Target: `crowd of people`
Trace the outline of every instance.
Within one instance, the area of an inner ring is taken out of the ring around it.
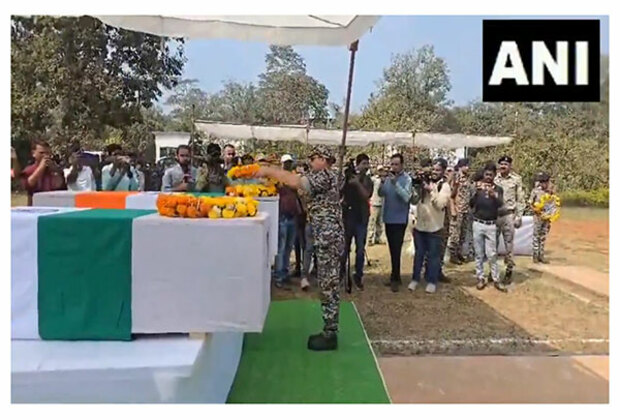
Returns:
[[[281,155],[278,166],[263,154],[237,156],[235,146],[210,143],[206,149],[206,156],[198,167],[192,165],[190,146],[180,145],[176,151],[176,162],[161,174],[161,192],[200,192],[223,193],[232,182],[226,172],[234,166],[257,163],[261,166],[257,178],[269,177],[278,180],[279,208],[278,252],[274,269],[274,283],[277,288],[292,288],[291,277],[299,277],[302,290],[310,289],[311,274],[315,273],[321,296],[324,331],[309,338],[308,347],[314,350],[329,350],[337,347],[339,291],[353,264],[352,280],[358,290],[364,290],[365,247],[388,243],[392,270],[383,283],[397,293],[401,286],[401,253],[407,227],[411,225],[414,246],[413,273],[407,289],[413,292],[423,280],[428,294],[435,293],[440,282],[450,282],[443,269],[446,255],[453,265],[474,261],[478,289],[483,290],[491,281],[499,291],[506,292],[514,271],[513,247],[515,232],[521,225],[526,203],[522,179],[512,168],[512,159],[505,155],[472,173],[468,159],[461,159],[453,167],[443,158],[421,161],[415,171],[406,172],[402,154],[393,154],[388,167],[371,168],[369,155],[361,153],[348,162],[342,175],[334,168],[335,160],[327,148],[316,147],[307,159],[295,159],[289,154]],[[32,145],[33,163],[19,171],[14,160],[12,175],[18,174],[31,206],[33,193],[66,189],[77,191],[139,191],[148,189],[142,167],[132,154],[125,153],[120,145],[111,145],[101,163],[93,168],[84,161],[82,149],[74,146],[65,168],[52,158],[49,144],[36,140]],[[535,216],[533,259],[535,263],[547,263],[544,251],[545,239],[549,232],[549,222]],[[528,203],[532,207],[544,194],[554,191],[548,175],[540,172]],[[505,247],[505,275],[500,275],[497,248],[501,234]],[[291,253],[296,254],[294,271],[290,270]],[[355,245],[354,260],[349,262],[353,241]],[[488,277],[484,273],[484,262],[489,264]],[[251,180],[237,180],[233,182],[256,182]]]

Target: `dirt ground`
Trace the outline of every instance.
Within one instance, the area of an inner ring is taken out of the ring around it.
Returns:
[[[386,246],[379,245],[368,248],[371,267],[365,267],[365,290],[341,295],[355,302],[374,347],[381,355],[400,354],[497,354],[574,353],[607,354],[609,334],[609,299],[590,294],[559,281],[553,275],[529,270],[530,258],[517,257],[517,270],[509,294],[503,294],[491,287],[481,291],[476,290],[472,264],[456,267],[446,266],[445,272],[453,280],[448,284],[441,284],[436,295],[427,295],[421,286],[413,294],[406,289],[412,270],[412,258],[408,251],[409,243],[405,242],[402,255],[403,287],[395,294],[382,284],[389,272],[389,254]],[[608,251],[609,247],[608,212],[603,210],[566,209],[562,219],[553,226],[548,245],[548,253],[553,265],[582,265],[608,273]],[[316,288],[307,293],[298,290],[298,279],[293,279],[292,291],[274,290],[274,299],[316,298]]]

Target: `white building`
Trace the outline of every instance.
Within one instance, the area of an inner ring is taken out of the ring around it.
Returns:
[[[155,150],[156,148],[155,156],[156,162],[163,157],[176,154],[176,148],[181,145],[188,145],[190,140],[190,133],[184,132],[154,132],[155,140]]]

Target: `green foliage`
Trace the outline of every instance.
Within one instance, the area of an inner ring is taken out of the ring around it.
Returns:
[[[259,75],[259,88],[258,92],[262,122],[270,124],[298,124],[310,119],[322,121],[328,117],[327,104],[329,92],[325,86],[306,73],[305,63],[299,54],[289,46],[272,46],[266,57],[266,70]]]
[[[605,208],[609,207],[609,188],[597,188],[599,189],[585,191],[583,190],[574,190],[566,191],[560,194],[561,201],[563,206],[589,206]]]
[[[33,16],[29,17],[13,17],[11,23],[11,112],[13,140],[29,141],[38,137],[48,138],[56,152],[63,152],[67,145],[77,141],[95,145],[107,136],[107,132],[112,128],[121,130],[124,137],[133,135],[126,131],[143,121],[142,109],[151,107],[161,94],[162,87],[168,89],[175,86],[185,61],[182,40],[171,45],[169,40],[142,33],[127,31],[108,26],[91,17],[65,17]]]
[[[406,53],[393,56],[391,64],[384,70],[382,79],[378,82],[378,92],[372,94],[357,124],[359,128],[363,129],[393,131],[427,131],[432,130],[439,125],[444,114],[444,108],[450,104],[447,95],[451,87],[447,65],[443,59],[436,56],[432,46],[426,45],[418,49],[414,49]]]

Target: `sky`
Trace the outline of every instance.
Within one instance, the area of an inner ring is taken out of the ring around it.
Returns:
[[[448,66],[452,88],[448,96],[457,105],[464,105],[482,96],[482,21],[485,16],[386,16],[381,18],[372,30],[361,38],[356,58],[352,98],[352,112],[359,112],[375,89],[385,67],[389,66],[392,55],[430,44],[434,46],[436,55],[444,59]],[[185,66],[183,78],[198,79],[200,88],[208,92],[215,92],[222,88],[222,81],[258,82],[258,76],[265,68],[264,58],[268,48],[268,44],[223,40],[191,40],[186,42],[185,51],[188,60]],[[346,92],[346,84],[348,75],[349,53],[346,47],[299,46],[294,48],[305,60],[308,73],[326,86],[329,91],[329,101],[343,104]],[[588,18],[601,18],[601,54],[609,54],[609,19],[605,16],[582,16]],[[502,16],[496,18],[534,18],[524,17]]]

